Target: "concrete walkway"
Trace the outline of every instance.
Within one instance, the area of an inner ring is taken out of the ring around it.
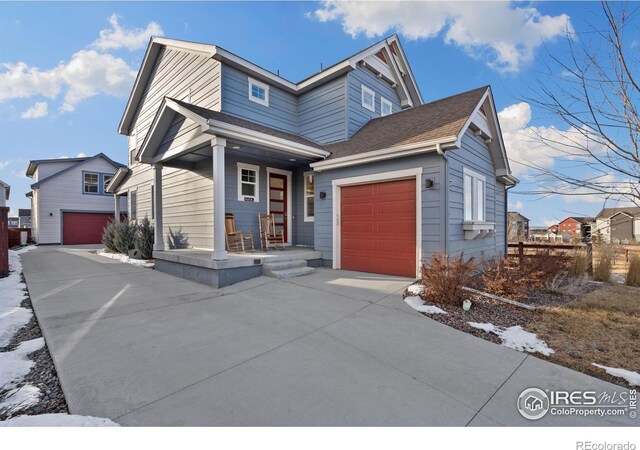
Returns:
[[[286,281],[262,277],[218,290],[147,269],[132,266],[92,254],[85,248],[41,247],[22,256],[24,271],[33,305],[58,371],[71,413],[107,417],[125,425],[475,425],[639,425],[627,418],[546,417],[533,423],[521,417],[515,407],[519,393],[529,387],[623,391],[619,387],[474,337],[425,318],[405,305],[400,294],[410,280],[360,273],[319,269],[315,274]]]

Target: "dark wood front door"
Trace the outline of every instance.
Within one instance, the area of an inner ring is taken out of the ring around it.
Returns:
[[[275,225],[277,231],[283,230],[285,243],[288,241],[287,217],[288,212],[287,197],[288,199],[287,184],[287,176],[270,172],[269,177],[269,212],[274,218]]]

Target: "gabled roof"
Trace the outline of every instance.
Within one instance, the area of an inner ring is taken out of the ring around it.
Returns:
[[[339,142],[325,147],[333,153],[330,158],[334,159],[366,152],[390,148],[405,145],[450,138],[455,141],[483,97],[489,87],[485,86],[474,90],[435,101],[386,116],[370,120],[347,141]]]
[[[31,189],[37,189],[44,183],[56,178],[61,175],[70,171],[79,166],[96,159],[101,158],[109,163],[116,169],[123,167],[127,167],[125,165],[115,162],[103,153],[99,153],[91,157],[75,158],[67,158],[43,160],[38,160],[30,161],[27,171],[27,176],[32,176],[38,164],[52,163],[67,162],[71,161],[76,163],[56,173],[31,185]],[[33,165],[33,169],[31,172],[30,170]]]
[[[152,74],[155,61],[163,47],[170,47],[215,59],[240,70],[260,80],[275,86],[295,95],[301,94],[346,73],[355,69],[358,63],[367,57],[382,51],[388,56],[390,70],[393,75],[396,87],[406,98],[407,106],[422,105],[422,97],[397,35],[393,35],[327,68],[296,83],[290,81],[218,46],[159,37],[152,37],[148,46],[118,129],[120,134],[129,134],[129,129],[138,105],[141,100],[146,86]]]
[[[514,211],[510,211],[509,210],[508,215],[518,215],[523,219],[528,222],[530,222],[530,220],[522,214],[520,212]]]
[[[596,217],[596,219],[604,219],[612,217],[612,216],[621,212],[631,216],[632,217],[640,217],[640,207],[628,207],[624,208],[624,207],[619,208],[615,207],[613,208],[603,208],[600,212]]]
[[[566,218],[562,221],[559,223],[562,223],[568,220],[572,219],[582,224],[590,223],[594,221],[594,218],[590,217],[576,216],[571,216]]]

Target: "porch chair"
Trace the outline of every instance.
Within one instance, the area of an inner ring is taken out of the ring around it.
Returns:
[[[225,230],[227,250],[244,253],[247,249],[253,251],[254,249],[254,240],[252,231],[238,231],[236,228],[234,214],[232,213],[225,213]]]
[[[280,244],[280,249],[284,250],[284,230],[276,231],[274,216],[259,214],[261,248],[263,251],[268,250],[270,246],[271,246],[277,249]]]

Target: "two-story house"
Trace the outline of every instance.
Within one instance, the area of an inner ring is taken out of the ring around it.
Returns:
[[[619,208],[603,208],[595,218],[592,227],[592,235],[598,234],[602,241],[607,243],[636,242],[640,241],[640,207],[621,207]]]
[[[30,216],[33,240],[38,244],[63,244],[67,245],[100,243],[103,230],[108,221],[113,219],[117,209],[126,213],[126,199],[119,198],[116,206],[112,194],[106,192],[106,187],[122,164],[113,161],[101,152],[93,157],[63,158],[30,161],[25,176],[33,178],[34,182],[31,186],[31,190],[27,195],[31,200]]]
[[[524,216],[520,213],[516,211],[508,212],[507,223],[507,229],[508,239],[510,242],[527,241],[529,240],[529,219]]]
[[[311,247],[316,255],[313,264],[335,268],[416,277],[422,259],[438,252],[488,258],[506,252],[506,187],[514,185],[490,87],[486,86],[431,102],[424,102],[399,39],[394,35],[295,84],[218,46],[160,38],[151,39],[118,129],[129,141],[128,167],[119,170],[109,190],[120,196],[128,196],[130,218],[150,217],[156,225],[155,268],[221,285],[254,275],[262,261],[260,257],[242,259],[228,254],[225,245],[225,213],[234,213],[237,228],[258,233],[258,213],[271,213],[289,245]],[[179,246],[209,252],[205,262],[195,257],[196,251],[180,253]],[[236,275],[226,279],[225,271],[233,269]]]
[[[558,224],[558,233],[564,240],[581,239],[591,235],[591,225],[594,219],[589,217],[567,217]]]

